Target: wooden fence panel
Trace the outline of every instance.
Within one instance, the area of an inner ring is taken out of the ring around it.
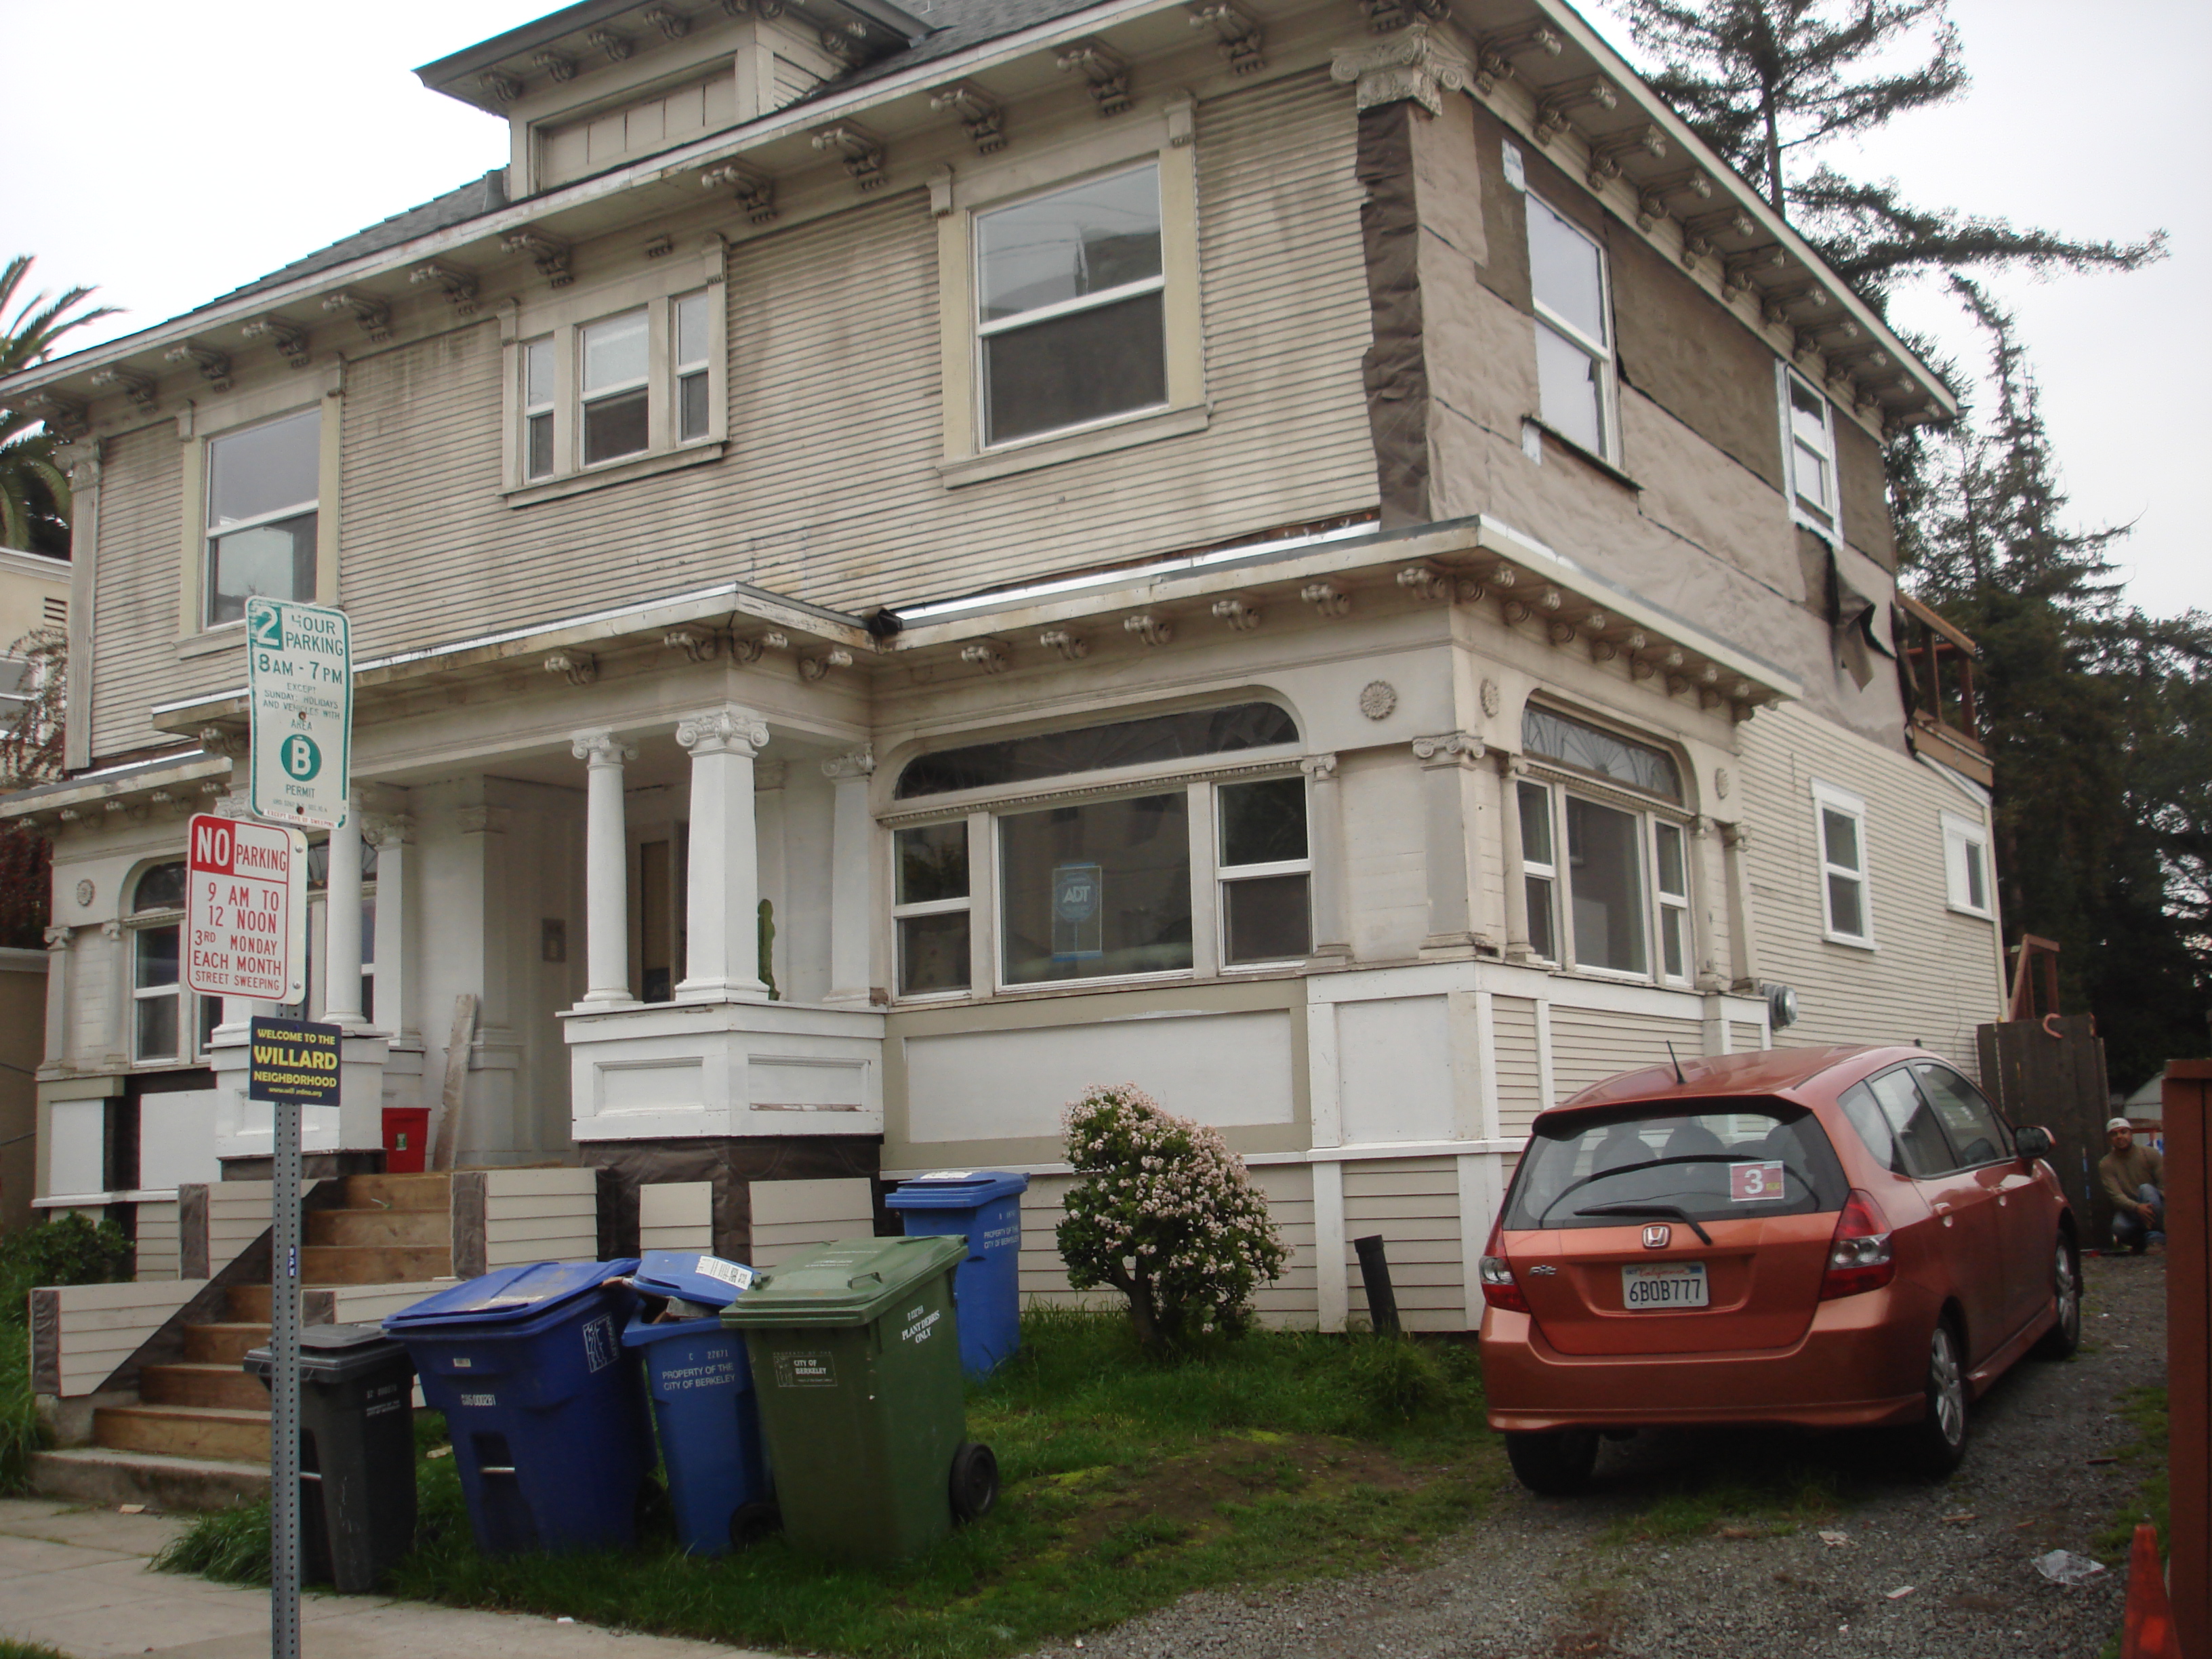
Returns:
[[[2056,1142],[2051,1162],[2082,1224],[2085,1245],[2100,1248],[2110,1243],[2112,1211],[2096,1178],[2096,1164],[2107,1150],[2103,1125],[2112,1114],[2103,1043],[2095,1035],[2094,1018],[2086,1015],[1987,1024],[1978,1028],[1982,1085],[2012,1124],[2037,1124],[2050,1130]]]
[[[2212,1060],[2169,1061],[2163,1089],[2167,1236],[2169,1462],[2171,1527],[2168,1579],[2181,1652],[2192,1656],[2212,1655],[2212,1219],[2206,1206],[2212,1201]]]

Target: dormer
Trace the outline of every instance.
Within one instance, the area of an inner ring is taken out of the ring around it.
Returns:
[[[820,85],[906,47],[928,32],[927,25],[882,0],[586,0],[416,70],[426,86],[510,122],[509,196],[520,200],[757,118],[796,100]]]

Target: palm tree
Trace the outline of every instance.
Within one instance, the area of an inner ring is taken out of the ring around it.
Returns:
[[[56,440],[31,412],[0,405],[0,545],[67,556],[70,495],[67,476],[53,459]],[[72,287],[53,300],[43,292],[17,302],[17,295],[33,264],[33,256],[17,255],[0,272],[0,315],[15,304],[14,318],[0,324],[0,379],[44,362],[63,334],[117,313],[112,307],[78,311],[95,290]]]

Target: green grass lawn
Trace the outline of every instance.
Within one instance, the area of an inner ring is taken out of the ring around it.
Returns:
[[[857,1656],[988,1656],[1116,1623],[1199,1588],[1353,1571],[1413,1557],[1480,1512],[1504,1475],[1498,1439],[1485,1428],[1476,1356],[1465,1346],[1267,1330],[1166,1363],[1139,1355],[1121,1316],[1034,1310],[1024,1316],[1022,1353],[969,1395],[969,1436],[996,1450],[1005,1488],[994,1514],[897,1568],[867,1570],[823,1563],[775,1538],[716,1560],[685,1558],[664,1530],[625,1553],[486,1558],[474,1548],[452,1458],[423,1458],[418,1467],[422,1528],[390,1588],[403,1596],[460,1606],[530,1611],[635,1630]],[[238,1582],[267,1582],[266,1505],[204,1519],[160,1563]]]

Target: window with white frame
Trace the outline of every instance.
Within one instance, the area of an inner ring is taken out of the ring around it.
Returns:
[[[1532,703],[1524,714],[1522,737],[1530,774],[1516,787],[1528,941],[1533,955],[1567,967],[1686,985],[1691,979],[1690,871],[1680,769],[1666,750]]]
[[[981,441],[987,447],[1163,405],[1168,400],[1160,174],[1158,161],[1148,161],[975,215],[976,321]]]
[[[249,596],[310,601],[315,599],[321,439],[321,411],[311,408],[215,435],[206,444],[204,609],[201,624],[209,628],[242,620]]]
[[[1824,936],[1832,942],[1864,947],[1874,945],[1874,933],[1866,837],[1866,805],[1861,797],[1816,781],[1812,787],[1816,848],[1819,854]]]
[[[1793,517],[1831,538],[1838,532],[1839,504],[1833,408],[1820,391],[1786,365],[1778,365],[1783,417],[1783,439]]]
[[[155,865],[142,872],[134,884],[126,933],[131,961],[131,1051],[135,1060],[148,1063],[187,1060],[204,1051],[221,1014],[221,999],[197,997],[184,988],[180,975],[185,866],[180,860]]]
[[[1311,951],[1310,860],[1305,778],[1293,766],[1297,724],[1274,704],[1244,704],[1132,720],[926,754],[903,769],[896,792],[901,800],[958,793],[960,816],[894,830],[894,919],[902,997],[968,992],[975,910],[970,837],[989,838],[997,984],[1007,988],[1268,966],[1301,960]],[[1068,779],[1065,799],[1036,784]],[[1224,757],[1255,755],[1219,777]]]
[[[631,476],[642,463],[668,465],[714,458],[726,428],[721,244],[714,240],[698,259],[672,257],[639,276],[528,304],[511,318],[506,404],[509,429],[506,483],[510,490],[561,484],[567,479]]]
[[[1603,250],[1589,234],[1531,193],[1526,198],[1533,303],[1535,310],[1540,416],[1546,426],[1594,455],[1613,460],[1613,356],[1609,293]]]
[[[1946,863],[1948,903],[1951,909],[1984,918],[1992,916],[1987,828],[1980,822],[1946,811],[1942,815]]]

